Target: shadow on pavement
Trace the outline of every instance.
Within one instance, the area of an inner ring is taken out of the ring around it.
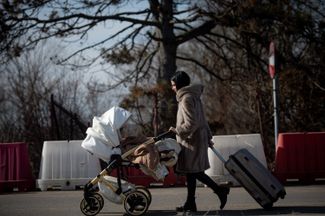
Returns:
[[[296,207],[292,207],[288,206],[286,207],[273,207],[272,210],[255,209],[241,210],[228,210],[212,211],[208,212],[204,211],[199,211],[193,214],[187,213],[178,213],[174,211],[168,210],[170,211],[162,210],[154,210],[150,211],[150,209],[146,214],[146,216],[158,216],[179,215],[281,215],[294,214],[292,215],[299,214],[320,214],[325,213],[325,206],[315,207],[306,206]]]
[[[162,216],[173,215],[177,215],[177,212],[176,211],[168,210],[150,210],[144,215],[147,216]]]
[[[217,215],[272,215],[291,214],[303,214],[314,213],[312,214],[321,213],[325,213],[325,206],[315,207],[306,206],[296,207],[284,206],[286,207],[273,207],[272,210],[255,209],[241,210],[227,210],[219,211],[218,210]]]

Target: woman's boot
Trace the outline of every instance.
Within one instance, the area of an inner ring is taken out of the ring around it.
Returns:
[[[227,197],[230,191],[230,189],[225,187],[221,187],[218,189],[219,190],[215,192],[217,195],[220,201],[220,209],[223,209],[227,202]]]
[[[183,206],[177,207],[176,206],[176,211],[179,212],[186,212],[188,211],[193,212],[197,212],[197,207],[195,201],[195,199],[190,199],[190,200],[188,199]]]

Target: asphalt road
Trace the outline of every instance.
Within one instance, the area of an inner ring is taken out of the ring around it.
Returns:
[[[209,188],[201,187],[197,187],[197,199],[198,213],[195,215],[325,215],[325,183],[319,185],[297,186],[285,186],[287,193],[285,199],[278,200],[270,211],[263,210],[249,194],[242,187],[231,188],[227,204],[224,210],[218,210],[219,202],[216,196]],[[4,194],[0,194],[0,216],[83,216],[79,208],[80,202],[83,196],[83,190],[73,191],[17,192]],[[186,194],[186,189],[183,187],[172,187],[170,188],[149,188],[152,195],[152,202],[146,215],[152,216],[183,215],[174,211],[175,207],[183,204]],[[115,204],[105,199],[104,207],[98,215],[101,216],[112,216],[123,215],[125,211],[122,205]]]

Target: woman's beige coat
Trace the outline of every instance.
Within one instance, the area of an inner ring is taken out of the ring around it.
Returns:
[[[176,121],[177,141],[182,145],[182,150],[179,155],[178,161],[176,167],[176,171],[182,173],[189,173],[202,172],[210,167],[209,163],[207,150],[212,136],[209,127],[205,118],[203,108],[200,97],[203,91],[203,85],[191,85],[179,89],[176,93],[176,98],[178,102],[177,123]]]

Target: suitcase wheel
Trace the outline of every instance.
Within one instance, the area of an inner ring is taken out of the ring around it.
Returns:
[[[265,204],[262,206],[265,210],[269,210],[272,209],[273,205],[273,203],[269,203]]]
[[[284,199],[285,195],[286,195],[286,191],[284,190],[283,190],[278,193],[278,197],[281,197],[279,198]]]

